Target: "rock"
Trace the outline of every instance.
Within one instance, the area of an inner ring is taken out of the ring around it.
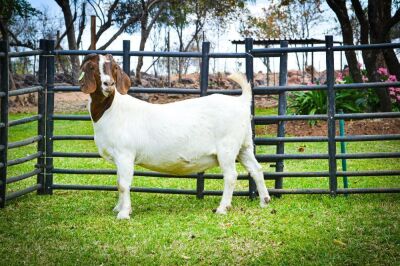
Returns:
[[[189,78],[182,78],[181,81],[182,84],[194,84],[195,82],[195,81]]]
[[[28,75],[25,75],[24,79],[24,83],[29,86],[37,85],[39,84],[34,75],[30,74],[26,74]]]

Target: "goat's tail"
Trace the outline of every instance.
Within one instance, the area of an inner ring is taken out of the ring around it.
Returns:
[[[251,84],[248,82],[246,76],[239,72],[237,72],[228,76],[228,78],[234,81],[239,84],[242,89],[242,93],[241,97],[247,102],[250,102],[252,97],[252,93]]]

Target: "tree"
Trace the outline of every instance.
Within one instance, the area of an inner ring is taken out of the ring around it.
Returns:
[[[321,7],[321,1],[317,0],[279,0],[277,1],[271,1],[268,7],[262,8],[263,13],[262,17],[255,17],[247,14],[247,18],[241,23],[240,33],[245,36],[255,36],[259,38],[264,38],[271,39],[276,38],[283,39],[306,38],[310,38],[311,29],[319,23],[322,19],[323,11]]]
[[[32,43],[24,43],[20,42],[16,35],[10,32],[9,25],[14,23],[16,19],[21,18],[27,18],[35,16],[39,14],[38,10],[37,10],[30,5],[30,3],[25,0],[0,0],[0,35],[2,40],[6,40],[11,36],[12,40],[9,45],[18,45],[27,47],[32,48]]]
[[[352,7],[359,23],[360,41],[361,44],[391,43],[390,33],[392,28],[400,21],[400,10],[397,8],[399,3],[389,0],[381,0],[379,1],[369,0],[367,6],[364,8],[359,0],[351,0]],[[393,49],[377,50],[378,51],[366,50],[362,50],[362,56],[367,70],[369,81],[379,81],[379,76],[376,70],[385,64],[389,69],[390,73],[395,74],[400,80],[400,65]],[[328,0],[327,3],[334,12],[341,26],[344,44],[353,44],[354,39],[353,32],[354,30],[350,22],[348,10],[350,10],[346,4],[346,0]],[[345,53],[349,66],[351,75],[355,81],[361,82],[360,72],[354,51],[349,51]],[[375,90],[380,100],[380,110],[385,111],[391,111],[391,103],[388,89],[380,88]],[[395,8],[395,12],[391,11]]]
[[[31,41],[24,42],[20,41],[19,37],[10,30],[10,25],[17,25],[17,21],[35,16],[40,13],[34,8],[25,0],[0,0],[0,34],[1,40],[10,40],[11,38],[10,45],[13,46],[21,46],[30,48],[34,48]],[[15,89],[16,87],[13,76],[11,70],[12,69],[10,66],[9,77],[11,90]],[[20,101],[18,96],[16,101]]]
[[[194,0],[185,1],[181,0],[169,0],[169,6],[162,15],[159,23],[175,30],[179,41],[178,46],[179,52],[185,52],[193,48],[193,44],[196,43],[199,51],[199,45],[200,35],[206,25],[217,25],[222,28],[234,18],[236,18],[239,11],[243,10],[246,1],[242,0],[238,1],[226,0],[219,1],[205,0],[194,1]],[[182,72],[184,67],[183,65],[185,61],[180,57],[178,60],[179,72],[178,70],[179,80],[181,80]],[[189,28],[192,29],[190,33],[188,32]]]
[[[58,40],[56,45],[57,47],[64,37],[67,36],[68,44],[68,48],[72,50],[77,50],[81,43],[82,36],[86,26],[86,11],[88,4],[92,9],[100,23],[100,27],[96,33],[96,43],[105,32],[115,24],[115,13],[120,1],[118,0],[109,1],[103,0],[88,0],[80,2],[77,0],[69,1],[71,0],[54,0],[60,7],[64,15],[65,31]],[[99,50],[103,50],[107,48],[125,29],[128,26],[132,23],[132,20],[128,20],[116,33],[112,35],[104,45],[98,48]],[[79,71],[79,67],[80,65],[78,56],[71,55],[70,57],[72,68],[72,75],[74,82],[77,82]],[[78,14],[77,10],[79,5],[81,11],[78,29],[78,33],[75,29],[75,23],[77,22]],[[107,10],[106,14],[103,10]]]
[[[68,45],[69,50],[78,50],[78,45],[75,33],[75,26],[74,24],[77,18],[77,1],[74,1],[74,13],[72,13],[70,1],[68,0],[54,0],[60,7],[63,13],[64,17],[65,27],[66,29],[62,36],[58,41],[61,41],[64,36],[67,35]],[[70,57],[72,68],[72,74],[73,82],[76,83],[78,79],[80,63],[79,61],[79,57],[75,55],[70,55]],[[83,28],[82,31],[83,33]]]
[[[332,0],[328,0],[327,2],[330,7],[335,13],[339,21],[343,38],[343,44],[348,45],[353,45],[354,37],[351,23],[349,13],[348,15],[346,4],[346,0],[338,0],[340,1]],[[355,51],[351,50],[349,51],[345,51],[345,54],[349,68],[350,74],[355,82],[362,82],[362,77],[359,69],[358,62]]]
[[[312,28],[318,25],[322,19],[322,15],[324,11],[321,6],[322,5],[320,0],[279,0],[277,1],[271,1],[268,7],[262,9],[263,13],[262,17],[248,15],[241,23],[240,33],[244,36],[248,37],[250,36],[262,39],[303,39],[310,38]],[[299,70],[301,70],[301,66],[298,55],[296,52],[296,57]],[[307,65],[307,58],[303,52],[303,61]],[[269,69],[269,61],[266,60],[267,64],[266,64]]]
[[[102,50],[106,49],[115,39],[123,33],[127,31],[127,28],[139,21],[140,16],[130,16],[128,10],[125,10],[126,4],[129,0],[124,1],[116,0],[110,1],[100,0],[96,1],[92,0],[88,0],[89,5],[90,5],[95,13],[97,18],[100,22],[100,26],[96,34],[96,43],[100,40],[101,36],[109,29],[116,24],[118,25],[118,30],[101,46],[96,49]],[[106,14],[103,10],[107,10]]]
[[[122,27],[126,21],[126,17],[132,20],[132,23],[125,28],[125,31],[129,33],[134,33],[140,29],[141,36],[141,40],[139,46],[139,51],[143,51],[145,49],[145,45],[149,37],[151,31],[153,27],[163,11],[168,5],[167,1],[153,0],[143,1],[145,0],[130,0],[122,3],[116,12],[117,16],[117,23]],[[143,65],[143,57],[139,56],[135,74],[136,83],[141,84],[141,69]]]

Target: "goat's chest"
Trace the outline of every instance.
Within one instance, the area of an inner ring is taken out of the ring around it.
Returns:
[[[94,139],[96,145],[98,149],[100,156],[109,161],[114,161],[115,155],[115,146],[109,134],[105,134],[105,132],[99,132],[95,130]]]
[[[100,155],[104,158],[110,161],[114,161],[116,157],[120,154],[122,150],[126,150],[125,146],[130,143],[122,140],[128,138],[123,136],[123,130],[121,133],[120,127],[121,129],[121,124],[114,121],[102,121],[99,123],[94,123],[94,140],[97,147]]]

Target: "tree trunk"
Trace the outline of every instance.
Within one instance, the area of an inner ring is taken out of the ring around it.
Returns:
[[[148,21],[150,9],[156,2],[157,1],[153,1],[146,4],[143,1],[143,13],[141,19],[141,40],[139,49],[140,51],[144,51],[145,45],[150,34],[151,30],[159,16],[160,16],[163,9],[164,9],[164,5],[160,6],[157,12],[153,16],[149,24]],[[143,65],[143,56],[139,56],[138,58],[138,62],[137,64],[135,77],[137,84],[141,84],[141,69]]]
[[[148,18],[149,12],[145,5],[143,7],[143,12],[140,22],[141,20],[141,39],[139,49],[139,51],[144,51],[145,46],[149,33],[148,35],[147,28]],[[138,59],[135,76],[136,82],[138,84],[142,84],[141,81],[141,69],[143,65],[143,56],[139,56]]]
[[[396,75],[398,81],[399,79],[400,81],[400,64],[394,51],[392,50],[394,49],[386,49],[383,51],[383,55],[387,66],[389,71],[392,75]]]
[[[351,0],[354,9],[357,17],[360,23],[361,44],[376,43],[380,43],[385,42],[386,39],[383,27],[391,16],[390,10],[391,4],[391,0],[379,0],[381,1],[371,0],[368,1],[368,19],[365,15],[359,0]],[[335,13],[341,26],[344,44],[353,44],[353,33],[349,18],[345,0],[327,0],[327,2],[330,7]],[[369,81],[373,82],[380,81],[379,75],[376,71],[379,66],[383,66],[382,59],[391,56],[389,52],[385,57],[385,54],[378,50],[363,50],[362,55],[367,71]],[[361,82],[361,74],[358,68],[357,61],[354,51],[346,51],[345,53],[349,66],[351,75],[355,82]],[[383,111],[391,111],[391,101],[387,88],[377,88],[376,91],[380,104],[379,110]],[[393,62],[396,57],[392,57],[385,63],[392,68],[396,66],[396,62]]]
[[[141,69],[143,66],[143,56],[139,56],[138,59],[138,64],[137,62],[135,77],[137,85],[138,84],[142,84],[141,81]],[[147,42],[147,40],[142,31],[140,44],[139,49],[139,51],[144,51],[146,40]]]
[[[376,13],[377,9],[375,8],[374,3],[368,5],[368,20],[359,1],[360,0],[351,0],[352,4],[360,24],[360,36],[361,44],[378,43],[384,42],[380,36],[382,36],[382,25],[385,23],[378,18],[382,17]],[[362,50],[362,55],[365,65],[367,72],[368,78],[370,82],[379,82],[380,78],[377,72],[376,72],[379,67],[384,67],[386,64],[384,58],[384,54],[379,50]],[[379,109],[383,111],[391,111],[391,103],[387,88],[378,88],[375,90],[379,100]],[[390,12],[389,15],[390,18]]]
[[[61,8],[64,15],[64,19],[67,30],[68,49],[72,50],[76,50],[78,49],[75,35],[75,28],[73,22],[73,16],[71,11],[70,4],[69,0],[56,0],[57,3]],[[79,60],[78,56],[71,55],[70,57],[72,69],[72,74],[73,82],[76,86],[78,80],[80,63]]]
[[[347,12],[346,1],[344,0],[327,0],[328,5],[329,5],[336,15],[339,21],[341,27],[343,39],[343,43],[349,45],[353,45],[354,38],[352,28],[349,17]],[[349,68],[350,74],[354,81],[355,82],[360,83],[362,82],[362,78],[358,64],[357,58],[355,52],[351,50],[352,51],[345,51],[345,54]]]
[[[368,16],[370,39],[370,44],[382,43],[387,40],[385,33],[382,29],[382,25],[386,25],[388,18],[389,20],[391,16],[390,9],[391,1],[386,0],[374,1],[368,0]],[[376,72],[379,67],[385,67],[384,63],[385,53],[384,54],[381,50],[376,51],[367,51],[362,53],[368,55],[367,58],[368,66],[366,62],[367,72],[368,72],[370,81],[381,81],[377,72]],[[379,98],[379,110],[386,112],[390,112],[392,109],[392,105],[390,97],[388,88],[377,88],[376,92]],[[389,61],[392,63],[393,59]]]
[[[183,61],[181,57],[178,57],[178,82],[180,82],[182,81],[182,77]],[[184,50],[183,37],[183,28],[180,29],[180,35],[178,31],[179,43],[179,52],[182,52]]]

